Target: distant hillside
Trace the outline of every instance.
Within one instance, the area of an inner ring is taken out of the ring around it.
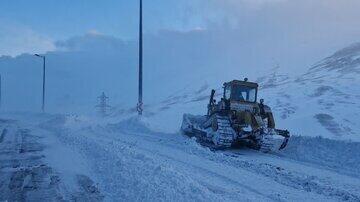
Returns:
[[[275,113],[277,124],[279,128],[287,128],[294,134],[310,136],[324,136],[332,138],[345,140],[350,139],[360,141],[360,122],[359,122],[360,110],[360,44],[354,44],[337,52],[312,66],[307,72],[301,75],[293,77],[278,72],[277,68],[274,69],[265,76],[260,76],[256,81],[260,83],[260,88],[259,97],[264,98],[267,103],[271,106]],[[159,104],[157,109],[153,109],[153,113],[158,121],[165,120],[171,125],[168,129],[176,129],[176,124],[181,124],[181,116],[183,112],[199,114],[204,114],[206,110],[206,106],[211,88],[216,88],[219,96],[222,89],[220,82],[216,83],[214,82],[201,86],[187,88],[180,92],[174,93]],[[169,117],[173,117],[173,121],[169,121]]]

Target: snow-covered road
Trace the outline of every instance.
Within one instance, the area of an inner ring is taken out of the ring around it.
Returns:
[[[79,165],[78,156],[71,150],[64,145],[60,144],[58,138],[46,131],[41,129],[35,124],[29,124],[29,119],[25,122],[16,120],[6,119],[0,119],[0,201],[101,201],[103,197],[96,186],[87,173],[82,172],[76,172]],[[70,161],[74,162],[74,164],[65,164]]]
[[[320,138],[308,138],[296,137],[292,139],[288,148],[281,153],[265,154],[243,148],[230,151],[220,151],[214,152],[200,146],[193,140],[179,134],[171,134],[151,131],[145,123],[136,119],[130,119],[114,124],[93,124],[73,117],[59,116],[50,116],[32,120],[30,124],[22,127],[31,128],[46,137],[41,143],[46,147],[43,161],[56,172],[64,186],[69,190],[79,190],[80,185],[75,185],[69,180],[69,176],[86,176],[97,185],[101,193],[96,196],[104,195],[106,201],[360,201],[360,144],[356,143],[332,141]],[[101,197],[92,197],[91,200],[101,200]],[[65,154],[58,156],[53,154],[59,152]],[[319,144],[315,147],[314,140]],[[18,127],[23,123],[18,122]]]

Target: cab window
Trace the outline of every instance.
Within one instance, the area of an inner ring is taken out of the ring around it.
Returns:
[[[256,88],[252,88],[247,86],[235,85],[231,90],[231,99],[237,101],[255,102],[256,102],[256,93],[257,89]]]
[[[225,94],[224,92],[225,99],[229,100],[231,96],[231,86],[229,85],[225,87]]]

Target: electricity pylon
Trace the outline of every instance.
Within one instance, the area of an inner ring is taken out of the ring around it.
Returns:
[[[111,108],[111,106],[107,104],[107,102],[109,98],[109,97],[106,96],[104,92],[98,97],[98,98],[100,102],[98,105],[95,106],[99,109],[99,114],[104,117],[108,115],[107,110]]]

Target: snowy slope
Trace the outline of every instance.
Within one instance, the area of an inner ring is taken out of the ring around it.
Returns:
[[[295,78],[290,82],[276,86],[265,91],[269,96],[276,97],[271,103],[280,116],[280,120],[298,134],[305,135],[320,135],[337,139],[352,139],[360,142],[360,123],[358,119],[360,112],[360,104],[359,100],[360,96],[360,44],[355,44],[351,46],[341,50],[326,58],[313,66],[304,74]]]
[[[360,96],[360,44],[355,44],[337,52],[314,65],[305,73],[298,76],[292,77],[280,72],[279,68],[274,68],[265,76],[261,76],[254,80],[260,84],[259,98],[264,98],[274,111],[278,128],[286,128],[290,130],[292,134],[310,136],[321,136],[335,139],[360,141],[360,123],[358,119],[360,111],[360,104],[359,100]],[[222,88],[221,77],[210,82],[207,80],[201,85],[188,86],[181,90],[173,93],[165,99],[156,105],[149,106],[147,115],[152,117],[154,129],[172,131],[176,131],[181,122],[183,113],[205,114],[210,91],[213,88],[217,90],[217,97],[221,96]]]

